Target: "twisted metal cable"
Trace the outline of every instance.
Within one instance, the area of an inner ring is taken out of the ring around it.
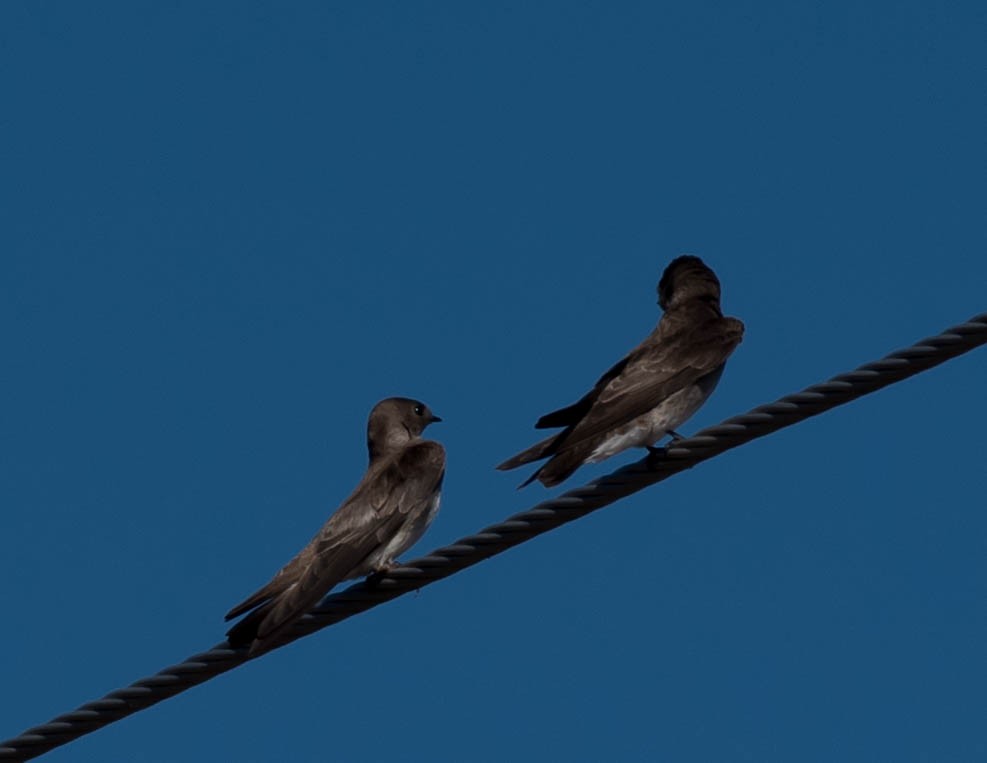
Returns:
[[[938,335],[848,372],[702,430],[694,436],[674,441],[661,455],[651,455],[586,485],[570,491],[397,568],[377,580],[360,582],[325,599],[280,640],[278,647],[446,577],[634,493],[726,451],[789,426],[931,368],[987,343],[987,313],[983,313]],[[0,743],[0,760],[29,760],[206,681],[248,661],[246,646],[235,650],[226,641],[144,679]]]

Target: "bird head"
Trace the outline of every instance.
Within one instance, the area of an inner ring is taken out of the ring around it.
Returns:
[[[699,257],[692,255],[683,255],[672,261],[663,272],[657,288],[658,303],[665,312],[689,300],[698,299],[713,302],[718,306],[720,301],[720,284],[715,274]]]
[[[427,426],[433,423],[440,422],[441,418],[435,415],[427,405],[420,401],[401,397],[393,397],[379,401],[371,411],[368,422],[368,446],[371,458],[389,453],[420,437]]]

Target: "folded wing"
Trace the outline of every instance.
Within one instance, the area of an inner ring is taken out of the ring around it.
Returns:
[[[252,653],[263,651],[339,582],[369,572],[362,569],[370,556],[379,551],[398,534],[409,518],[425,510],[442,483],[445,457],[442,446],[432,441],[423,441],[407,448],[396,458],[386,460],[376,468],[372,467],[353,493],[305,548],[266,586],[229,612],[228,619],[253,609],[249,616],[228,631],[230,643],[236,645],[255,641]]]
[[[646,412],[671,395],[688,386],[720,367],[741,342],[744,326],[733,318],[722,318],[714,328],[706,325],[701,332],[683,332],[664,341],[657,348],[641,346],[632,353],[624,372],[612,378],[598,396],[590,410],[566,432],[558,447],[569,448],[620,427]]]

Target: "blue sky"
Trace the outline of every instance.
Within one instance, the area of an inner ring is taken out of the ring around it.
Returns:
[[[446,543],[552,495],[492,466],[533,441],[537,416],[574,400],[657,321],[654,287],[667,261],[685,251],[701,255],[721,276],[725,313],[743,318],[748,331],[713,398],[683,430],[687,433],[863,363],[987,309],[987,11],[982,3],[510,3],[126,3],[10,2],[0,5],[0,61],[4,75],[0,225],[0,389],[0,591],[6,615],[0,667],[2,739],[217,643],[224,613],[299,550],[363,473],[365,415],[382,396],[424,398],[446,421],[430,430],[450,451],[443,511],[415,553]],[[381,760],[977,760],[987,755],[987,524],[982,434],[987,417],[985,349],[856,403],[733,452],[471,570],[288,647],[51,754],[50,761]],[[627,455],[577,473],[572,487],[636,457]]]

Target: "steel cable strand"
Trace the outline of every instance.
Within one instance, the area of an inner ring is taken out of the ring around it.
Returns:
[[[738,446],[804,420],[926,370],[987,343],[987,312],[912,346],[705,429],[690,437],[674,441],[660,456],[648,456],[584,486],[572,490],[392,570],[378,580],[361,582],[330,596],[299,621],[278,647],[472,566],[488,558],[592,512]],[[248,661],[246,648],[233,649],[224,641],[210,649],[162,671],[0,743],[0,760],[27,760],[184,691]]]

